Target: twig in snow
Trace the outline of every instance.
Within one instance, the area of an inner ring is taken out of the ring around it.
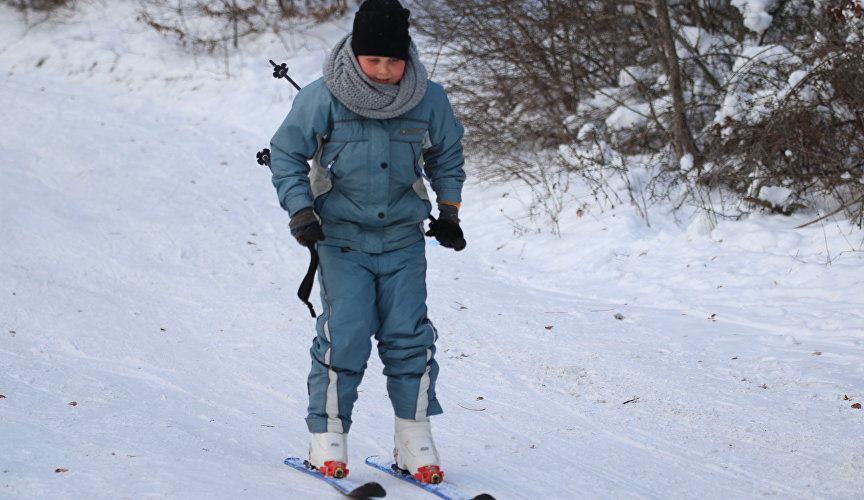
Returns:
[[[794,229],[799,229],[810,225],[825,219],[832,216],[849,207],[857,203],[864,201],[864,195],[855,200],[845,204],[841,206],[835,210],[825,215],[806,223],[800,225],[795,227]]]

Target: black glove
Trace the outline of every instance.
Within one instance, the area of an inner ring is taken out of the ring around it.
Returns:
[[[291,217],[289,224],[290,231],[300,245],[311,247],[318,241],[326,239],[317,217],[311,208],[304,208]]]
[[[431,221],[429,229],[426,233],[427,236],[433,236],[446,248],[452,248],[456,251],[462,251],[467,245],[463,233],[459,225],[458,210],[454,205],[439,204],[439,218],[436,219],[430,216]]]

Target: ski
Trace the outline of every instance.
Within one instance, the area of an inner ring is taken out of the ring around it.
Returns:
[[[294,457],[289,457],[284,460],[285,464],[293,468],[306,473],[324,481],[332,486],[347,497],[360,499],[386,497],[386,492],[382,486],[376,482],[360,483],[351,479],[345,478],[336,478],[325,476],[318,471],[307,466],[307,461],[303,459]]]
[[[436,484],[428,484],[420,482],[411,476],[403,472],[396,467],[392,460],[375,455],[366,458],[365,463],[370,466],[425,490],[447,500],[495,500],[493,496],[485,493],[474,496],[466,493],[457,487],[450,483],[444,482]]]

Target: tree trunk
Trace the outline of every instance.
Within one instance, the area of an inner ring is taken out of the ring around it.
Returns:
[[[679,160],[687,154],[691,155],[693,159],[693,165],[697,172],[701,174],[701,158],[694,139],[688,125],[681,71],[675,45],[675,38],[669,17],[667,0],[652,0],[657,20],[658,33],[660,38],[662,49],[660,56],[669,79],[669,83],[673,106],[672,128],[673,132],[673,146]]]

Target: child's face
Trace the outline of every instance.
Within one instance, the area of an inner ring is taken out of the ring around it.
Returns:
[[[395,85],[399,83],[404,73],[405,67],[405,60],[389,57],[362,55],[357,57],[362,70],[369,78],[378,83]]]

